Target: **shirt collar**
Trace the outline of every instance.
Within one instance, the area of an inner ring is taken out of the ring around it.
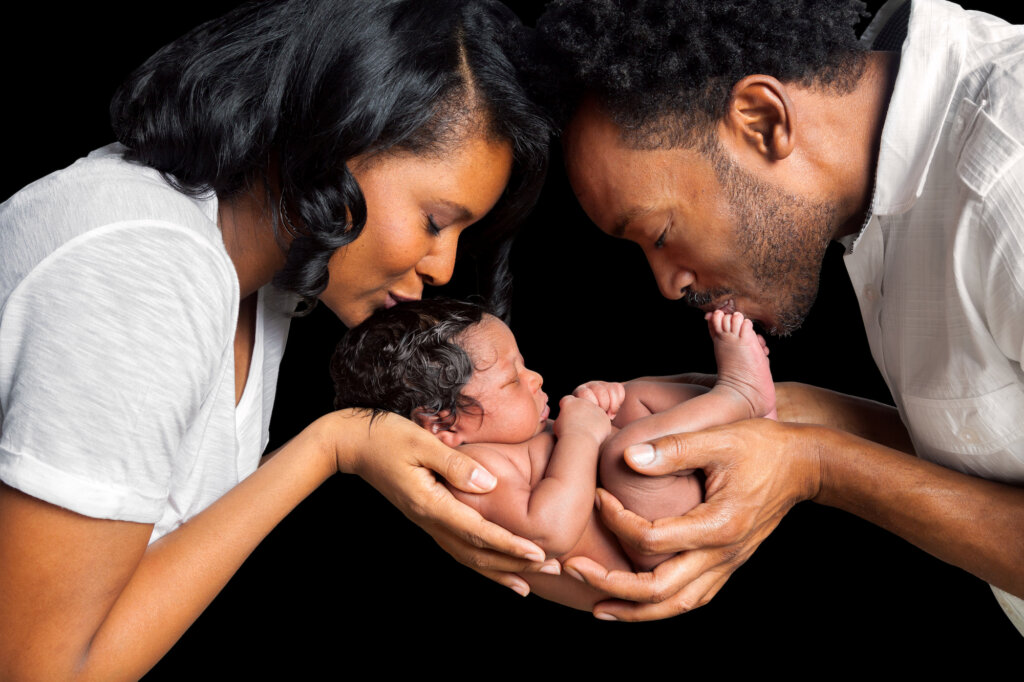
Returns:
[[[907,211],[921,194],[961,73],[966,45],[966,31],[960,7],[940,0],[913,0],[907,37],[903,45],[899,70],[882,133],[874,196],[871,214],[895,214]],[[896,0],[888,4],[901,4],[902,0]]]

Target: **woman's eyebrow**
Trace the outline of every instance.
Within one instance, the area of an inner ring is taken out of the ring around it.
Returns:
[[[473,214],[466,206],[446,199],[438,199],[433,203],[440,204],[453,214],[447,217],[453,222],[459,222],[471,220],[473,218]]]

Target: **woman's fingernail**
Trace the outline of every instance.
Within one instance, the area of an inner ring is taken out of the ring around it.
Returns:
[[[473,471],[469,481],[482,490],[489,491],[496,485],[496,478],[489,472],[485,469],[477,467]]]
[[[601,509],[601,498],[600,494],[595,494],[595,506],[598,511],[602,510]]]
[[[524,555],[526,559],[534,562],[541,563],[546,560],[546,556],[535,552],[531,552]]]
[[[516,581],[508,587],[521,596],[524,597],[528,596],[530,590],[528,584],[524,582],[520,582]]]
[[[570,566],[564,566],[563,569],[564,572],[577,580],[581,582],[585,582],[581,574]]]
[[[543,565],[538,572],[553,575],[561,575],[561,567],[557,560],[550,560]]]
[[[655,452],[653,446],[649,444],[635,444],[626,449],[625,453],[633,463],[639,466],[647,466],[654,462],[655,456]]]
[[[617,622],[619,620],[615,616],[609,613],[605,612],[599,612],[594,614],[595,618],[606,621],[613,621]]]

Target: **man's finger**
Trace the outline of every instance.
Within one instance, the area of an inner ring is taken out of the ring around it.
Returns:
[[[680,433],[663,436],[649,443],[640,443],[629,446],[624,453],[628,465],[635,470],[646,475],[660,475],[671,474],[683,469],[704,468],[710,461],[707,443],[708,439],[704,432],[695,432],[691,433]]]
[[[697,506],[683,516],[660,519],[652,522],[624,508],[616,498],[603,489],[598,489],[599,512],[603,522],[619,539],[624,544],[642,554],[655,555],[719,546],[726,543],[729,539],[723,539],[723,531],[727,519],[713,505],[705,503]]]
[[[679,555],[663,562],[651,572],[634,573],[620,570],[609,570],[590,559],[583,557],[574,557],[566,561],[563,567],[563,571],[593,587],[606,592],[616,598],[632,602],[657,603],[667,600],[699,577],[707,570],[708,553],[693,552]]]
[[[728,579],[730,574],[717,571],[711,571],[703,574],[665,601],[650,603],[641,603],[619,600],[609,600],[596,604],[593,612],[596,618],[629,622],[646,621],[662,619],[685,613],[708,603],[718,592]]]

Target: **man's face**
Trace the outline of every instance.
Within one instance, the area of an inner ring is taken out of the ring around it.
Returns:
[[[816,297],[821,262],[836,221],[836,211],[831,204],[815,203],[762,182],[733,163],[725,150],[716,142],[706,155],[694,149],[633,150],[621,140],[620,129],[592,101],[584,104],[565,132],[566,162],[570,181],[584,211],[606,233],[640,244],[664,296],[671,299],[685,298],[688,303],[706,310],[741,311],[773,334],[785,336],[799,327]]]

